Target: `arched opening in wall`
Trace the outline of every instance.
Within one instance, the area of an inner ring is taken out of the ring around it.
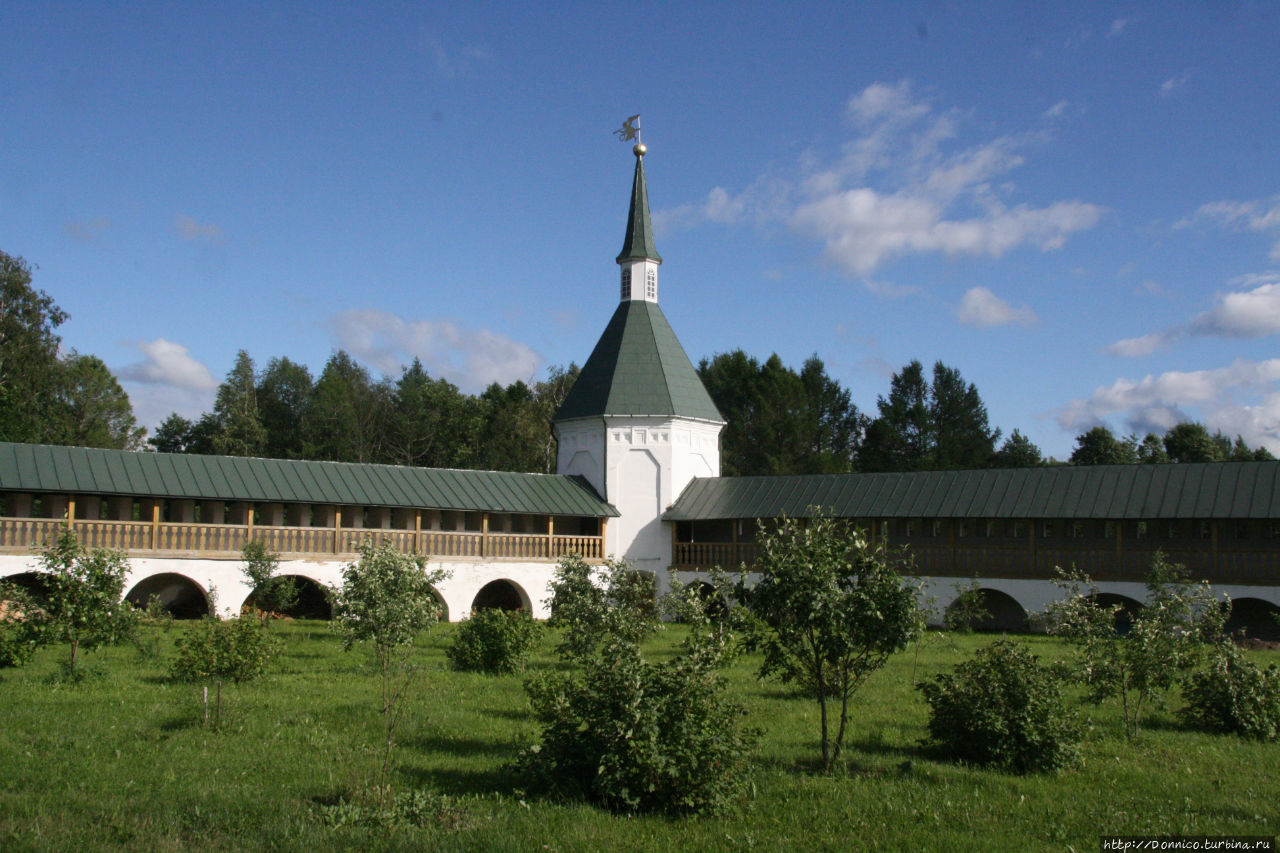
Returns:
[[[977,589],[978,603],[985,615],[970,622],[970,628],[975,631],[984,632],[1025,632],[1029,626],[1028,616],[1024,608],[1011,596],[1001,591],[989,588]],[[949,613],[958,605],[956,600],[948,608]]]
[[[450,615],[448,606],[444,598],[435,587],[431,587],[431,594],[439,609],[439,622],[450,622]]]
[[[1244,637],[1270,642],[1280,642],[1280,607],[1262,599],[1247,597],[1232,600],[1230,612],[1225,628],[1233,637],[1242,631]]]
[[[707,614],[713,621],[720,621],[728,617],[729,607],[723,596],[710,582],[700,581],[693,585],[694,592],[702,601],[706,609]]]
[[[510,611],[516,611],[523,610],[527,612],[532,612],[527,597],[519,586],[513,582],[505,579],[491,582],[482,587],[473,600],[471,607],[472,612],[484,609],[498,609]]]
[[[1131,630],[1134,619],[1143,607],[1142,603],[1130,597],[1114,593],[1100,593],[1092,597],[1097,604],[1104,608],[1119,607],[1115,617],[1115,629],[1118,634],[1126,634]]]
[[[323,586],[314,580],[303,575],[280,575],[281,580],[292,580],[296,590],[296,597],[293,605],[278,611],[279,615],[294,619],[307,619],[328,620],[332,619],[332,609],[328,594]],[[243,601],[241,611],[257,609],[257,589]]]
[[[22,590],[36,602],[42,602],[47,600],[48,586],[45,573],[29,571],[0,578],[0,583],[9,584]]]
[[[192,579],[176,573],[164,573],[144,578],[125,596],[125,600],[139,608],[146,608],[152,598],[156,598],[168,613],[177,619],[198,619],[210,614],[210,602],[204,590]]]

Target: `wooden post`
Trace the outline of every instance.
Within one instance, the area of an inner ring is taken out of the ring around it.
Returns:
[[[599,537],[600,541],[600,558],[606,555],[606,531],[608,520],[607,518],[601,518],[600,521]]]
[[[554,543],[555,529],[555,517],[552,515],[548,515],[547,529],[546,558],[551,559],[555,553]]]
[[[673,521],[670,525],[671,533],[672,557],[672,565],[678,565],[678,538],[677,534],[678,522]]]
[[[155,499],[152,504],[151,550],[158,550],[159,529],[161,514],[161,504],[160,499]]]
[[[421,508],[415,508],[414,513],[414,551],[420,554],[426,553],[423,545],[421,533],[422,529],[421,520]]]
[[[253,541],[254,519],[254,515],[255,511],[253,502],[245,502],[246,520],[246,543]]]
[[[481,528],[481,557],[487,557],[489,554],[489,512],[482,513]]]
[[[70,529],[74,529],[75,521],[75,499],[74,495],[68,495],[67,512],[67,527]]]
[[[1219,523],[1216,519],[1211,521],[1211,563],[1214,582],[1220,582],[1219,571]]]
[[[339,506],[334,508],[334,527],[332,552],[336,554],[340,553],[339,548],[341,525],[341,507]]]

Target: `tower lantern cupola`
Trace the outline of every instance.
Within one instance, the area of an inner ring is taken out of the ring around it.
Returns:
[[[620,298],[622,302],[639,300],[657,303],[657,268],[663,261],[656,249],[649,209],[643,161],[647,147],[638,141],[633,150],[636,160],[629,213],[623,247],[616,260],[621,268],[621,281]]]

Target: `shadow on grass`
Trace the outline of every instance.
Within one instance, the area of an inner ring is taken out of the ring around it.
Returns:
[[[510,794],[519,787],[520,777],[515,771],[504,767],[490,770],[434,769],[405,767],[399,769],[399,773],[414,784],[437,792],[454,796],[469,795]]]
[[[464,757],[475,756],[498,756],[507,757],[516,755],[525,745],[497,740],[483,740],[476,738],[459,738],[434,735],[425,737],[411,738],[403,742],[406,748],[431,753],[447,753]]]

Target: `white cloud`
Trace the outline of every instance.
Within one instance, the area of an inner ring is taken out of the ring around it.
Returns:
[[[845,112],[856,135],[842,146],[839,155],[828,162],[807,154],[800,165],[803,175],[795,180],[761,178],[738,194],[717,186],[703,202],[678,207],[655,217],[664,227],[685,226],[702,221],[724,223],[783,222],[802,235],[822,241],[824,259],[855,277],[866,277],[892,258],[919,253],[999,256],[1026,245],[1048,251],[1060,248],[1071,234],[1094,227],[1103,209],[1079,200],[1058,200],[1039,207],[1024,203],[1011,205],[1004,199],[1017,189],[1005,177],[1026,162],[1022,151],[1036,135],[1004,136],[966,147],[955,145],[964,120],[958,111],[937,112],[927,100],[916,96],[908,80],[893,84],[875,83],[850,98]]]
[[[143,360],[126,366],[116,372],[120,379],[143,384],[163,385],[186,390],[201,391],[212,390],[218,384],[207,367],[190,356],[190,351],[182,345],[161,338],[151,341],[141,341],[131,344],[143,354]]]
[[[1216,224],[1226,228],[1240,228],[1268,235],[1276,240],[1270,251],[1270,257],[1274,260],[1280,260],[1280,195],[1263,200],[1239,201],[1223,200],[1202,205],[1194,214],[1175,223],[1174,228],[1184,228],[1202,224]]]
[[[1122,357],[1131,357],[1147,355],[1188,335],[1240,339],[1250,339],[1280,333],[1280,273],[1246,275],[1232,281],[1237,284],[1254,285],[1251,289],[1217,295],[1212,308],[1193,317],[1188,323],[1138,337],[1122,340],[1106,348],[1109,353]]]
[[[526,345],[487,330],[467,328],[447,321],[409,320],[375,309],[343,311],[329,322],[338,345],[384,374],[395,375],[416,356],[433,376],[446,378],[467,393],[478,392],[493,382],[507,384],[516,380],[531,380],[541,364],[542,358]]]
[[[200,240],[211,242],[221,242],[224,237],[224,233],[218,225],[210,223],[201,223],[189,216],[179,213],[175,218],[175,228],[182,238],[193,241]]]
[[[963,324],[982,328],[1011,325],[1031,326],[1036,322],[1036,316],[1029,306],[1014,306],[998,297],[986,287],[975,287],[966,292],[956,312],[957,319]]]
[[[192,420],[212,408],[217,381],[206,366],[191,357],[189,350],[181,345],[161,338],[150,341],[141,341],[132,343],[143,355],[143,360],[125,366],[115,372],[129,396],[137,421],[152,430],[173,411]]]
[[[1185,87],[1191,78],[1191,74],[1188,70],[1165,80],[1161,85],[1159,89],[1160,96],[1164,98],[1169,98]]]
[[[1066,114],[1069,104],[1068,100],[1060,100],[1042,113],[1042,117],[1048,119],[1054,119],[1059,118]]]
[[[1174,371],[1147,376],[1140,380],[1118,379],[1110,386],[1098,388],[1089,398],[1073,400],[1054,414],[1062,429],[1077,433],[1114,418],[1123,422],[1126,429],[1141,434],[1149,431],[1162,432],[1182,420],[1201,420],[1210,430],[1220,430],[1231,436],[1239,434],[1251,445],[1263,445],[1274,453],[1280,451],[1280,358],[1261,361],[1238,360],[1223,368],[1194,371]]]
[[[899,285],[888,281],[868,279],[863,279],[861,283],[868,292],[886,299],[896,299],[918,292],[918,288],[910,285]]]
[[[1111,24],[1106,37],[1111,38],[1119,37],[1133,20],[1133,18],[1121,17],[1113,20]]]

